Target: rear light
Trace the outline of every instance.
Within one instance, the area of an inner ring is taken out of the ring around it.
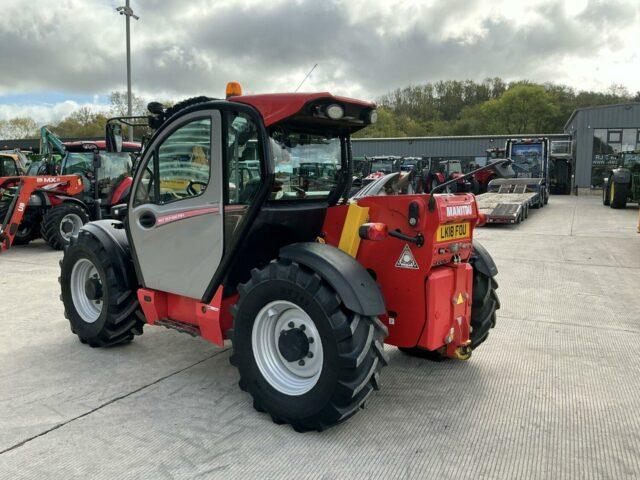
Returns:
[[[361,239],[374,241],[378,241],[383,240],[388,237],[388,228],[386,224],[382,223],[366,223],[361,225],[359,229],[359,235]]]
[[[483,212],[478,212],[478,221],[476,225],[476,226],[480,227],[485,225],[487,222],[487,218],[486,214],[482,213]]]

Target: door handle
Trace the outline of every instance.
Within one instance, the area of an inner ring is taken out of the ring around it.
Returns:
[[[139,218],[139,222],[142,227],[145,228],[149,229],[155,226],[156,222],[156,217],[152,212],[148,211],[143,213],[142,213]]]

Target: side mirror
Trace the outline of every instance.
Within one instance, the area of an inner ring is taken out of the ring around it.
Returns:
[[[122,150],[123,143],[122,126],[118,123],[108,123],[106,129],[106,141],[107,151],[114,152],[121,152]]]
[[[128,213],[128,205],[125,203],[121,204],[119,204],[112,206],[110,211],[111,215],[111,217],[117,220],[124,221]]]

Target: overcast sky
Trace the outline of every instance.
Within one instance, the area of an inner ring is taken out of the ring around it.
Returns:
[[[415,83],[445,79],[477,80],[496,75],[508,80],[526,79],[564,83],[579,89],[605,90],[613,83],[622,84],[633,92],[640,90],[640,0],[234,0],[130,0],[139,21],[132,20],[133,67],[133,92],[149,99],[180,98],[200,94],[222,97],[226,81],[238,80],[249,93],[293,90],[316,62],[318,66],[301,90],[327,90],[333,93],[372,99],[391,89]],[[82,104],[104,109],[109,91],[126,89],[124,19],[114,11],[125,0],[3,0],[0,21],[0,119],[27,114],[42,122],[57,120]]]

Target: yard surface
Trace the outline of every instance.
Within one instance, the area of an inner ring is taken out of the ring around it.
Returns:
[[[640,236],[635,231],[638,213],[635,204],[622,212],[603,207],[598,197],[552,197],[549,204],[520,225],[479,229],[476,236],[490,251],[498,265],[501,304],[496,328],[469,361],[431,362],[407,356],[389,346],[390,365],[381,373],[381,390],[371,396],[364,410],[347,422],[322,433],[296,434],[290,427],[275,425],[268,416],[254,411],[250,397],[237,387],[238,374],[228,361],[230,351],[164,328],[150,327],[129,346],[96,350],[80,343],[70,331],[59,300],[59,252],[50,251],[42,242],[15,248],[0,257],[0,452],[0,479],[43,478],[118,478],[330,479],[361,478],[505,478],[640,478]]]

